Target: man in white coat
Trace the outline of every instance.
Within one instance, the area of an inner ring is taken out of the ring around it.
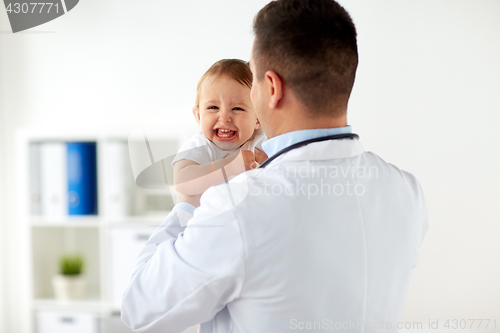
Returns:
[[[347,104],[354,81],[358,60],[355,28],[348,13],[333,0],[278,0],[270,3],[259,12],[254,22],[255,38],[249,65],[254,76],[251,96],[260,122],[269,139],[263,146],[270,162],[263,168],[251,170],[205,191],[197,208],[187,202],[179,203],[152,236],[138,258],[122,303],[122,320],[135,331],[157,333],[180,332],[200,322],[200,332],[276,332],[342,330],[353,332],[386,332],[398,329],[410,278],[419,256],[419,249],[428,227],[427,210],[422,190],[415,177],[365,150],[347,123]],[[281,151],[306,140],[310,142],[276,155]],[[341,135],[330,140],[320,138],[332,135]],[[216,171],[225,175],[224,168]]]

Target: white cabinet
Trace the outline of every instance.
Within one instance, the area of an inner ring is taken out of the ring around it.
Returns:
[[[26,227],[29,284],[25,287],[28,307],[24,310],[30,314],[30,333],[73,333],[118,333],[131,332],[120,320],[120,300],[129,279],[136,257],[149,237],[167,215],[177,197],[165,183],[147,189],[136,186],[129,157],[128,132],[114,133],[63,133],[23,131],[18,134],[20,201],[20,216]],[[64,198],[61,188],[66,186],[60,175],[65,173],[61,150],[66,142],[96,142],[97,196],[97,215],[68,215],[67,210],[62,210],[59,202],[52,208],[50,198],[44,197],[44,193],[55,193]],[[58,273],[58,260],[62,254],[75,251],[82,253],[85,258],[84,274],[87,280],[87,289],[84,299],[61,303],[55,299],[51,278]],[[146,145],[136,145],[150,150],[135,156],[145,156],[149,160],[140,162],[147,166],[158,162],[154,158],[160,155],[166,166],[168,157],[174,155],[182,142],[187,139],[185,134],[169,132],[148,141]],[[146,181],[155,182],[155,175],[151,173]],[[53,153],[55,159],[47,159]]]
[[[110,281],[111,297],[111,302],[114,307],[120,308],[121,298],[128,284],[130,275],[131,275],[135,260],[144,245],[156,229],[156,227],[117,227],[110,228],[109,238],[110,250],[110,258],[111,277]]]
[[[98,322],[98,315],[92,312],[56,311],[45,310],[36,312],[36,333],[99,333]]]

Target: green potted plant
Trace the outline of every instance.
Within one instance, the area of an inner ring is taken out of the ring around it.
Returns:
[[[86,283],[86,279],[83,275],[84,264],[85,262],[84,258],[81,254],[75,253],[61,255],[59,262],[59,274],[54,276],[52,281],[56,299],[64,301],[83,298],[85,293]]]

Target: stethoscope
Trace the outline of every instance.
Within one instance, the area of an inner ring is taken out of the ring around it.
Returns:
[[[263,164],[261,164],[259,168],[264,168],[272,161],[281,155],[292,150],[311,143],[329,140],[342,139],[359,139],[359,135],[352,133],[344,133],[346,134],[341,134],[325,136],[316,138],[310,139],[293,144],[281,150],[272,156],[267,159]]]

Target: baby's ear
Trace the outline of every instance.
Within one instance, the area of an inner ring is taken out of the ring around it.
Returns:
[[[261,127],[261,125],[258,119],[257,120],[255,129],[257,129]]]
[[[195,107],[193,107],[192,111],[195,118],[198,124],[200,124],[200,116],[199,109],[196,105]]]

